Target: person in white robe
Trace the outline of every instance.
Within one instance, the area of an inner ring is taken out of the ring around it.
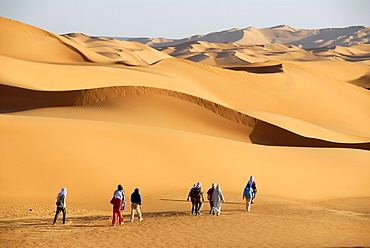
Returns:
[[[221,203],[225,202],[224,197],[222,193],[220,184],[218,184],[212,195],[213,207],[212,211],[213,215],[220,215],[221,209]]]

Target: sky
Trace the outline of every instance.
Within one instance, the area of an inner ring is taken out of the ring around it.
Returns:
[[[203,34],[235,28],[246,28],[252,26],[258,28],[270,27],[283,24],[296,28],[311,29],[334,27],[344,27],[356,25],[370,26],[370,0],[41,0],[0,0],[0,15],[12,19],[19,21],[59,34],[72,33],[84,33],[91,36],[171,38],[181,38],[199,34]]]

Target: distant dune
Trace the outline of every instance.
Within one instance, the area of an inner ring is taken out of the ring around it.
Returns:
[[[235,65],[246,64],[270,61],[311,61],[324,60],[347,61],[355,62],[358,61],[367,62],[370,58],[370,44],[364,44],[345,47],[337,46],[333,48],[321,48],[305,49],[297,47],[293,45],[257,45],[253,44],[245,45],[239,45],[235,43],[210,43],[203,41],[197,41],[195,42],[189,42],[174,46],[157,48],[159,50],[172,56],[187,59],[193,61],[211,65]]]
[[[46,217],[54,206],[54,196],[62,186],[69,188],[70,215],[87,211],[110,211],[109,199],[117,184],[122,183],[129,193],[136,186],[143,191],[147,200],[145,211],[159,212],[177,210],[185,211],[182,202],[192,184],[201,180],[206,188],[213,182],[221,183],[230,205],[226,209],[241,208],[241,193],[249,176],[254,175],[258,182],[263,211],[272,211],[277,217],[288,199],[305,202],[298,206],[290,203],[292,214],[305,218],[309,215],[302,208],[307,202],[344,199],[340,209],[346,209],[344,202],[357,202],[363,209],[370,194],[370,128],[370,93],[366,88],[369,78],[369,43],[345,47],[304,49],[294,45],[277,45],[245,44],[258,41],[247,37],[247,32],[265,37],[268,32],[292,35],[281,39],[291,43],[305,32],[305,37],[342,31],[347,29],[301,31],[285,26],[259,30],[252,28],[228,31],[231,43],[217,43],[223,34],[208,35],[209,41],[193,40],[157,50],[141,43],[89,36],[82,34],[57,35],[10,19],[0,18],[0,138],[1,156],[0,179],[0,220],[30,215],[28,204],[33,204],[41,217]],[[366,33],[368,29],[363,27],[347,28],[358,33]],[[296,245],[295,241],[284,241],[288,245]],[[243,223],[237,223],[236,228],[244,228]],[[320,242],[333,244],[323,238]],[[330,60],[330,56],[336,56],[336,61]],[[16,207],[23,210],[13,212]]]
[[[251,72],[272,72],[277,70],[270,64],[281,64],[280,61],[320,61],[325,60],[355,62],[362,62],[357,64],[344,62],[342,66],[348,68],[350,72],[357,71],[356,76],[350,78],[347,82],[369,89],[370,87],[370,71],[368,66],[370,59],[370,28],[361,26],[356,26],[344,28],[331,28],[312,30],[296,29],[285,25],[281,25],[269,28],[257,29],[252,27],[244,29],[234,29],[202,35],[198,35],[182,39],[174,40],[162,38],[116,38],[132,41],[137,41],[155,48],[162,52],[177,58],[181,58],[204,64],[220,66],[226,68],[237,70],[243,70]],[[257,63],[261,66],[258,69]],[[266,67],[266,63],[271,65]]]
[[[359,44],[370,43],[370,28],[362,26],[354,26],[343,28],[308,29],[296,29],[286,25],[280,25],[269,28],[263,28],[259,29],[252,27],[241,29],[236,28],[224,31],[214,32],[204,35],[197,35],[181,39],[151,38],[122,38],[116,37],[116,39],[122,39],[130,41],[136,41],[154,47],[174,46],[188,42],[205,41],[211,43],[222,43],[229,42],[244,45],[250,44],[263,45],[278,44],[299,46],[305,48],[332,47],[339,46],[350,46]]]

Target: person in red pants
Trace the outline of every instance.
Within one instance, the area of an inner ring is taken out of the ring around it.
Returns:
[[[121,212],[122,208],[122,204],[124,196],[124,194],[123,187],[120,185],[118,185],[118,189],[114,192],[114,195],[111,201],[110,202],[113,206],[113,214],[112,225],[115,226],[117,221],[117,217],[118,217],[120,226],[121,225],[125,224],[124,223],[123,217]]]

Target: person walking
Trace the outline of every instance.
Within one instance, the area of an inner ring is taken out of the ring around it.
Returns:
[[[213,215],[220,215],[221,211],[221,203],[225,202],[224,197],[222,193],[220,184],[218,184],[216,188],[213,192],[212,196],[213,206],[212,211]]]
[[[195,213],[195,199],[193,197],[193,192],[196,187],[197,184],[194,184],[192,188],[190,190],[188,194],[187,200],[188,202],[190,198],[192,205],[191,215],[194,215]]]
[[[119,224],[121,225],[125,224],[124,223],[123,217],[121,211],[123,209],[123,205],[124,193],[122,185],[118,185],[117,190],[115,190],[113,197],[110,202],[113,206],[113,214],[112,225],[115,226],[117,221],[117,217],[119,220]]]
[[[251,204],[255,203],[254,202],[254,199],[257,192],[256,182],[254,180],[254,176],[250,176],[250,178],[246,185],[246,186],[244,189],[243,195],[243,199],[246,199],[246,210],[249,211],[250,211]]]
[[[253,194],[254,192],[252,199],[251,204],[254,204],[254,200],[256,196],[257,192],[257,188],[256,183],[254,179],[254,176],[251,176],[250,178],[250,182],[251,180],[254,181],[250,184],[252,184]]]
[[[131,217],[130,221],[133,222],[134,220],[134,216],[136,211],[139,216],[139,221],[141,221],[143,220],[141,210],[142,199],[140,193],[140,191],[137,187],[131,195]]]
[[[66,200],[67,190],[66,188],[62,188],[60,192],[57,196],[57,201],[56,203],[57,207],[53,222],[53,225],[55,225],[57,220],[60,213],[61,211],[63,214],[63,222],[61,223],[65,224],[66,222]]]
[[[212,196],[214,191],[216,188],[216,184],[214,183],[212,183],[211,187],[207,192],[207,198],[209,202],[210,206],[210,214],[212,214],[213,206]]]
[[[200,211],[202,210],[204,198],[203,193],[204,193],[202,187],[201,189],[201,184],[202,183],[198,182],[195,187],[192,194],[192,198],[194,199],[195,211],[195,215],[201,215]]]

